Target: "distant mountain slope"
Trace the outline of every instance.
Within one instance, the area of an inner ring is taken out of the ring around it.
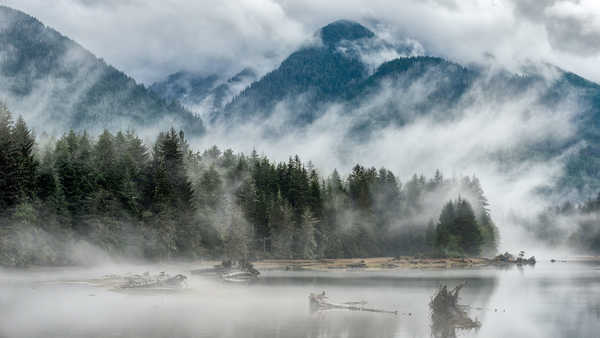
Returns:
[[[379,38],[370,30],[358,23],[346,20],[339,20],[323,27],[315,33],[315,37],[285,59],[280,66],[259,79],[253,77],[246,88],[241,88],[212,105],[211,121],[217,121],[230,123],[255,118],[263,118],[271,115],[272,110],[280,103],[291,104],[295,113],[294,124],[302,125],[310,123],[320,116],[322,106],[343,100],[371,74],[380,63],[381,55],[392,56],[415,55],[414,46],[409,43],[392,44]],[[203,77],[187,73],[177,73],[170,76],[165,81],[154,84],[151,88],[165,98],[174,98],[187,107],[197,107],[193,111],[206,110],[206,102],[210,102],[221,87],[209,88],[215,84],[214,76]]]
[[[220,74],[215,74],[205,75],[182,71],[169,75],[165,80],[157,82],[151,85],[149,89],[167,101],[175,101],[180,103],[185,107],[204,118],[210,119],[215,112],[222,110],[225,105],[229,102],[244,89],[257,79],[257,75],[255,71],[249,68],[245,68],[230,78],[226,78]]]
[[[154,83],[148,88],[164,99],[170,101],[177,100],[183,102],[198,103],[202,101],[216,86],[221,80],[216,74],[205,76],[182,71],[169,75],[165,80]]]
[[[532,113],[541,114],[572,115],[570,123],[577,129],[573,136],[566,138],[547,138],[528,141],[528,146],[515,149],[507,147],[504,151],[491,154],[499,164],[507,167],[525,161],[544,161],[560,158],[565,161],[565,173],[559,180],[559,188],[579,190],[583,196],[595,194],[600,186],[600,86],[581,77],[549,65],[526,66],[519,74],[478,66],[464,66],[438,57],[424,56],[400,57],[379,64],[373,70],[367,61],[380,51],[390,50],[375,34],[360,24],[347,21],[338,21],[324,27],[316,33],[317,40],[300,48],[283,61],[280,66],[244,90],[217,115],[217,119],[232,126],[252,120],[260,121],[273,115],[285,120],[278,125],[285,130],[301,128],[319,118],[333,103],[340,107],[343,114],[352,117],[353,125],[347,136],[355,140],[378,136],[378,131],[390,126],[401,126],[426,116],[437,121],[452,121],[473,110],[501,111],[516,103],[524,118]],[[414,55],[408,49],[397,54]],[[286,131],[274,130],[273,136]]]
[[[22,114],[34,128],[43,127],[43,131],[61,133],[71,128],[88,130],[137,128],[180,127],[191,133],[200,134],[205,131],[202,121],[178,104],[167,102],[137,83],[133,79],[97,58],[78,44],[26,14],[10,8],[0,6],[0,99],[6,101],[10,109],[17,114]]]
[[[258,114],[268,114],[281,100],[291,100],[296,101],[298,107],[302,107],[297,117],[303,123],[309,123],[314,119],[321,103],[333,101],[340,97],[346,89],[362,80],[368,76],[368,68],[359,58],[350,56],[338,48],[341,42],[350,42],[374,37],[374,33],[357,23],[344,20],[337,21],[322,28],[317,34],[320,40],[293,53],[282,62],[280,66],[246,89],[230,103],[225,108],[225,120],[235,116],[235,112],[251,115]],[[300,97],[303,93],[307,96]]]

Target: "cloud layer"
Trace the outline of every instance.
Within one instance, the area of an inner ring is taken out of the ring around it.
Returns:
[[[25,11],[81,43],[99,56],[143,82],[150,83],[178,70],[233,73],[246,66],[252,66],[263,72],[270,70],[321,26],[341,18],[357,20],[395,40],[414,39],[424,45],[427,51],[464,63],[486,60],[491,54],[496,61],[510,68],[525,60],[547,61],[596,81],[600,81],[600,69],[595,66],[600,60],[600,3],[594,0],[432,0],[425,1],[405,0],[392,2],[381,0],[333,0],[329,1],[307,0],[215,0],[193,1],[179,0],[157,1],[125,0],[62,0],[50,1],[28,0],[1,0],[0,3]]]

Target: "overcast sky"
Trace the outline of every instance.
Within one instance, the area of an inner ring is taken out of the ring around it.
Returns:
[[[141,81],[150,83],[180,69],[204,72],[219,71],[232,72],[249,65],[263,72],[276,66],[283,58],[307,39],[320,27],[334,20],[343,18],[360,21],[390,40],[410,38],[419,40],[429,54],[439,55],[464,63],[493,59],[512,70],[523,61],[547,61],[600,83],[600,0],[326,0],[76,0],[0,0],[2,4],[24,11],[80,43],[98,56]]]

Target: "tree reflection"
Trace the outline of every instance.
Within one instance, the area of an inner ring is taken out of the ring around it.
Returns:
[[[459,293],[465,284],[460,284],[450,291],[446,285],[441,286],[429,304],[431,311],[431,334],[433,337],[448,338],[455,338],[457,329],[462,329],[467,330],[480,328],[481,324],[478,320],[474,320],[469,317],[466,310],[468,306],[458,304]]]

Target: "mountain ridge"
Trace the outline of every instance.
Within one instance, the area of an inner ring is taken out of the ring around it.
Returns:
[[[59,134],[70,129],[79,129],[100,130],[105,128],[113,130],[124,127],[137,128],[154,128],[157,123],[171,124],[176,127],[180,127],[193,134],[202,134],[205,130],[203,122],[177,103],[167,103],[130,77],[94,55],[82,46],[26,13],[4,6],[0,6],[0,16],[3,20],[0,32],[0,53],[3,57],[0,63],[0,97],[7,101],[9,108],[29,121],[34,128],[41,126],[48,127],[52,122],[55,127],[54,132]]]

